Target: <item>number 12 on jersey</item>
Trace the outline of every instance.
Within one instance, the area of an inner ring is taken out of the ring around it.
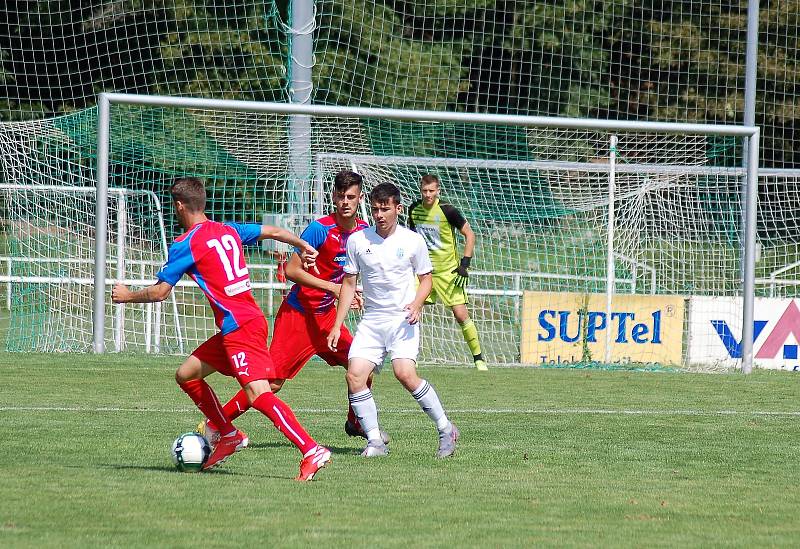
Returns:
[[[216,250],[224,270],[229,281],[232,281],[237,278],[248,275],[248,268],[242,264],[241,250],[233,236],[225,234],[219,239],[212,239],[207,241],[207,246]],[[231,252],[231,258],[227,253]]]

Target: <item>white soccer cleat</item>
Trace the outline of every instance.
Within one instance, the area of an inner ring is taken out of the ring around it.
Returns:
[[[361,455],[365,457],[374,457],[385,456],[389,454],[389,450],[385,443],[381,440],[372,440],[374,441],[369,441],[367,445],[363,451],[362,451]]]
[[[437,452],[437,458],[444,458],[452,456],[455,452],[456,448],[456,443],[460,434],[456,426],[451,421],[451,430],[446,433],[440,433],[439,438],[439,446]]]

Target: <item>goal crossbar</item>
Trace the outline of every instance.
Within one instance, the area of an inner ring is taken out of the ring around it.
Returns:
[[[345,161],[351,163],[378,163],[397,166],[455,167],[518,170],[545,170],[580,171],[590,173],[608,173],[612,171],[621,174],[640,174],[673,175],[681,174],[696,175],[706,175],[747,176],[747,168],[738,168],[707,166],[662,165],[641,163],[611,165],[607,163],[585,162],[518,160],[492,160],[457,158],[379,155],[338,153],[322,153],[317,155],[318,162],[331,161]],[[785,170],[780,174],[786,174]]]

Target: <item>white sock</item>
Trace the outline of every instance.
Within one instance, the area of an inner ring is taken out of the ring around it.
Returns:
[[[382,442],[378,421],[377,407],[370,390],[366,389],[357,393],[348,394],[350,404],[361,426],[369,441],[377,440]]]
[[[448,430],[450,426],[450,422],[445,412],[437,394],[433,387],[426,380],[422,380],[421,384],[412,394],[423,410],[435,423],[437,428],[440,432],[444,432]]]

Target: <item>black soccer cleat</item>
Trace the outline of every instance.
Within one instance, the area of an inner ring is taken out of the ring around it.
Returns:
[[[359,425],[357,426],[348,420],[345,422],[344,429],[346,434],[351,437],[359,437],[367,439],[366,435],[363,431]],[[389,434],[382,430],[381,429],[380,434],[384,444],[388,444],[391,440]]]

